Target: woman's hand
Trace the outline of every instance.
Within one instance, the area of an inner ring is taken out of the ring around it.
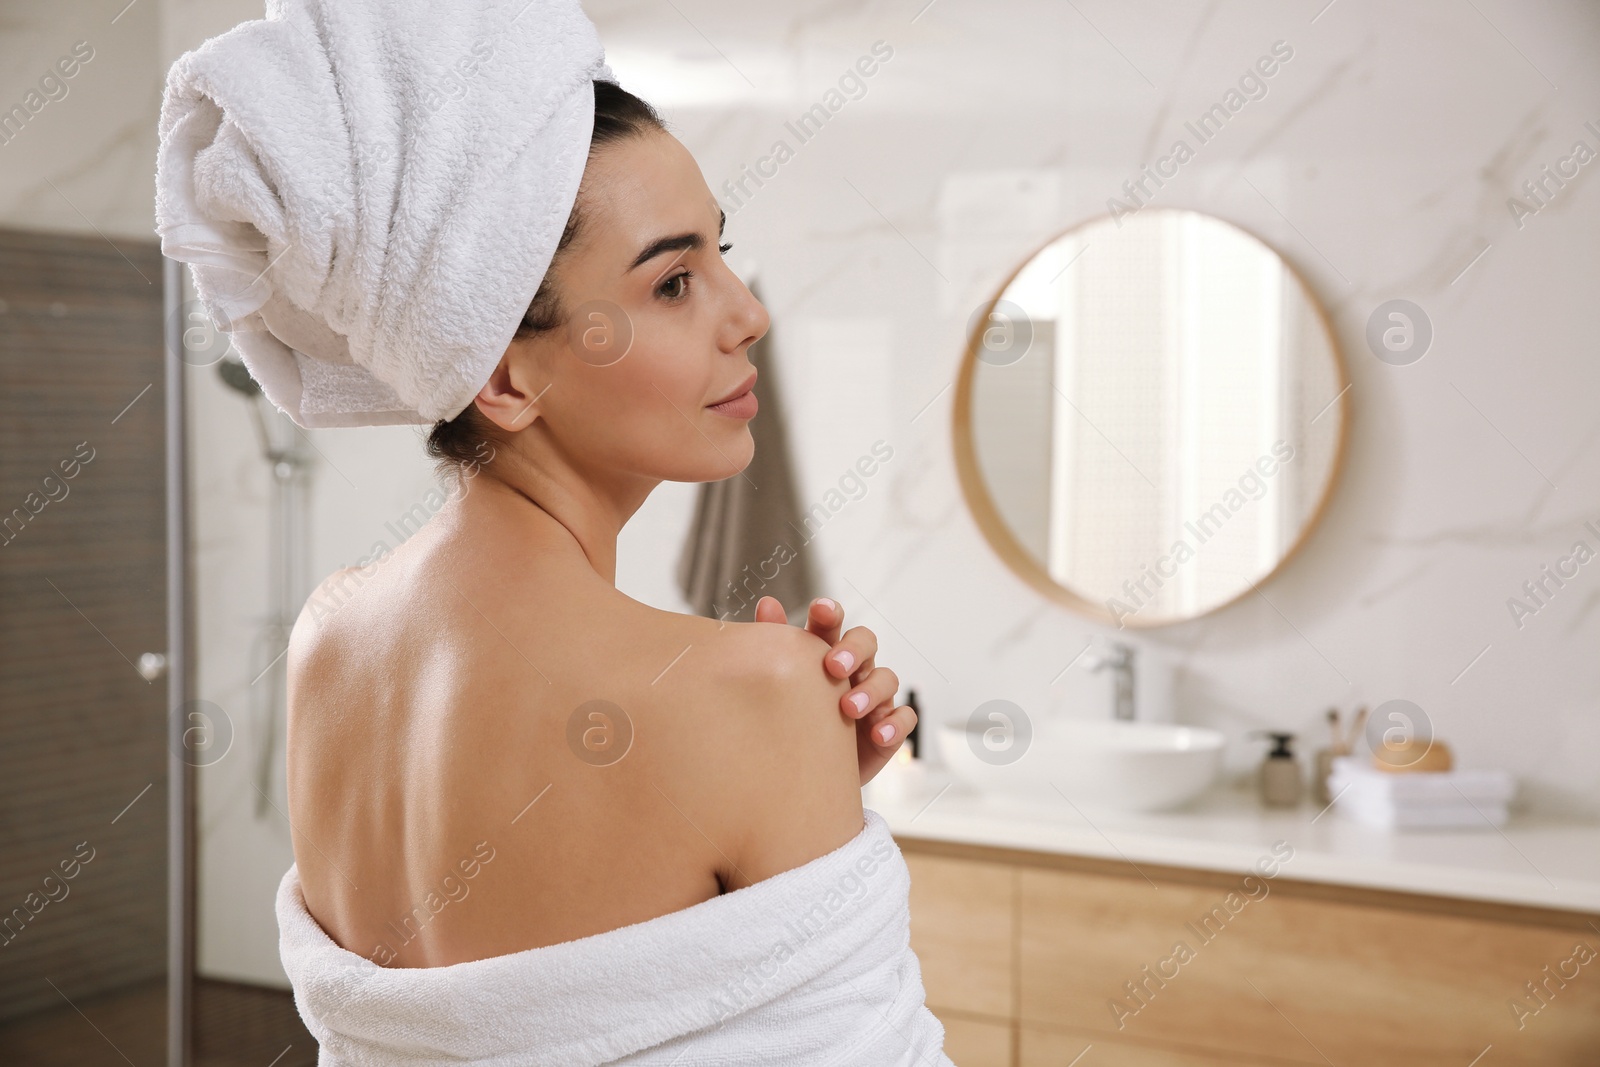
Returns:
[[[873,664],[878,645],[874,632],[861,625],[841,634],[843,608],[834,601],[820,597],[811,603],[805,629],[823,639],[830,647],[824,658],[824,670],[834,678],[848,678],[853,686],[841,700],[840,711],[857,722],[857,743],[861,785],[871,780],[898,749],[918,719],[911,706],[894,707],[893,702],[898,689],[898,677],[892,670]],[[788,624],[787,615],[777,597],[763,596],[756,607],[755,621]]]

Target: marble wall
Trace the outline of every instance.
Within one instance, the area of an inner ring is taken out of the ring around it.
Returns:
[[[970,519],[951,468],[951,387],[969,318],[1019,260],[1048,235],[1098,213],[1182,138],[1194,153],[1145,203],[1207,211],[1262,237],[1303,274],[1328,315],[1350,375],[1351,434],[1342,479],[1305,550],[1257,594],[1192,624],[1116,635],[1139,648],[1151,693],[1170,685],[1170,702],[1148,712],[1241,734],[1255,727],[1295,730],[1320,743],[1324,708],[1407,699],[1419,705],[1465,766],[1506,766],[1522,777],[1526,805],[1580,814],[1600,811],[1600,564],[1581,566],[1531,613],[1509,604],[1581,540],[1599,551],[1600,426],[1594,341],[1600,165],[1581,162],[1600,150],[1600,10],[1588,5],[1306,3],[928,5],[920,2],[781,14],[767,7],[595,8],[623,83],[664,105],[730,214],[727,237],[763,277],[801,440],[804,484],[823,489],[847,456],[881,435],[896,451],[882,482],[817,540],[831,588],[884,640],[883,659],[919,690],[927,717],[959,720],[983,700],[1004,696],[1032,714],[1106,715],[1109,681],[1069,664],[1101,629],[1048,602],[1001,565]],[[1433,327],[1428,353],[1405,367],[1379,362],[1364,338],[1377,306],[1397,297],[1420,305]],[[893,53],[817,135],[801,144],[788,125],[881,40]],[[1201,144],[1185,128],[1270,53],[1279,61],[1223,128]],[[736,183],[782,139],[795,149],[762,185]],[[1235,774],[1252,768],[1263,744],[1236,739],[1228,754]],[[1545,182],[1536,201],[1523,183]]]
[[[9,0],[0,3],[0,152],[0,226],[101,235],[114,242],[119,238],[153,239],[154,156],[156,150],[162,8],[158,2],[128,4],[126,0],[78,0],[70,4],[41,4]]]
[[[1595,337],[1600,321],[1600,165],[1574,162],[1577,142],[1600,153],[1600,8],[1575,0],[1529,7],[1501,0],[1155,3],[918,0],[855,4],[589,3],[621,82],[661,106],[727,210],[732,264],[764,288],[807,506],[826,497],[879,439],[893,456],[833,514],[812,542],[827,589],[881,637],[882,653],[933,720],[961,720],[981,702],[1003,696],[1035,715],[1109,715],[1109,681],[1073,661],[1103,627],[1070,614],[1012,575],[983,540],[960,495],[951,458],[952,386],[970,317],[1022,256],[1050,235],[1098,213],[1267,53],[1292,54],[1147,202],[1207,211],[1262,237],[1302,273],[1325,308],[1349,368],[1351,432],[1344,470],[1321,525],[1295,560],[1256,595],[1192,624],[1116,635],[1138,647],[1148,715],[1225,729],[1230,773],[1246,773],[1262,749],[1245,731],[1268,726],[1320,738],[1324,708],[1405,698],[1421,706],[1465,766],[1507,766],[1523,779],[1525,804],[1555,813],[1600,814],[1600,562],[1584,565],[1530,613],[1507,605],[1582,540],[1599,550],[1600,422]],[[0,222],[148,237],[155,120],[164,68],[182,49],[259,10],[259,4],[168,0],[134,6],[83,2],[68,11],[2,6],[0,102],[18,99],[79,38],[94,40],[97,56],[0,156]],[[196,372],[195,441],[203,697],[244,710],[250,637],[264,609],[267,476],[238,397]],[[203,804],[203,967],[211,974],[279,981],[269,897],[290,854],[282,817],[255,818],[247,760],[208,769]],[[313,493],[313,572],[353,563],[432,483],[415,429],[315,431],[320,460]],[[623,534],[618,585],[641,600],[677,609],[671,575],[694,487],[664,484]],[[1405,367],[1379,362],[1364,340],[1370,315],[1391,298],[1419,304],[1434,330],[1428,354]],[[826,125],[803,141],[787,124],[815,103],[837,104]],[[840,83],[867,56],[872,75]],[[1523,184],[1546,181],[1538,203]]]

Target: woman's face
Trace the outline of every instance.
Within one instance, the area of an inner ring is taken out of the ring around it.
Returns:
[[[531,429],[578,471],[601,477],[608,473],[684,482],[716,481],[739,473],[753,456],[747,397],[726,414],[710,406],[740,391],[753,374],[747,351],[769,328],[769,314],[725,263],[720,247],[723,216],[690,152],[671,134],[654,132],[607,146],[589,161],[582,185],[579,234],[560,259],[555,275],[566,326],[512,345],[500,370],[523,396],[499,397],[498,414],[518,417],[511,429]]]

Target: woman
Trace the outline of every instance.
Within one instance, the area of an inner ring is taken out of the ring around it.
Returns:
[[[862,807],[859,790],[914,725],[865,628],[844,633],[837,605],[812,605],[807,629],[791,628],[769,597],[749,625],[678,615],[635,602],[614,587],[617,532],[659,482],[736,477],[752,457],[749,347],[768,329],[767,313],[722,262],[722,216],[692,158],[651,109],[616,86],[596,29],[574,0],[278,0],[266,12],[180,56],[168,73],[158,132],[156,222],[165,256],[190,264],[198,296],[272,403],[301,426],[430,425],[429,452],[457,474],[457,492],[408,540],[307,601],[289,645],[288,810],[295,859],[275,894],[280,956],[323,1067],[477,1064],[487,1067],[594,1067],[601,1064],[949,1065],[909,942],[909,871],[882,816]]]
[[[594,126],[587,167],[556,256],[513,342],[471,406],[431,429],[428,451],[461,477],[461,490],[326,619],[302,612],[289,646],[288,786],[296,865],[306,907],[336,944],[388,968],[439,968],[572,941],[666,915],[773,877],[837,850],[863,832],[860,786],[879,769],[916,721],[910,707],[894,707],[897,676],[873,663],[877,640],[862,626],[837,639],[843,612],[826,600],[812,606],[809,630],[783,625],[782,607],[765,597],[756,623],[738,624],[656,610],[620,593],[614,586],[617,533],[660,481],[701,482],[736,476],[752,458],[749,346],[768,330],[768,313],[723,261],[722,216],[693,158],[648,105],[608,82],[596,81]],[[469,856],[476,871],[469,897],[425,924],[395,923]],[[603,349],[609,329],[632,335],[624,357]]]

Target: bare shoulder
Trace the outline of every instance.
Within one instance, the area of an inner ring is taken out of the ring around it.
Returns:
[[[357,593],[371,573],[358,566],[349,566],[329,574],[306,599],[289,634],[285,659],[291,782],[297,777],[296,756],[305,756],[306,746],[296,744],[313,726],[315,737],[322,737],[321,728],[346,718],[361,689],[358,678],[351,675],[350,666],[362,659],[349,654],[371,639],[364,632]]]
[[[337,616],[339,607],[348,602],[360,579],[360,567],[344,567],[326,577],[307,598],[293,626],[288,641],[287,665],[292,687],[295,678],[302,675],[317,662],[325,657],[332,643],[333,634],[332,621]]]
[[[827,643],[799,627],[769,623],[721,623],[701,619],[699,675],[711,674],[715,698],[700,705],[699,732],[712,739],[719,764],[729,769],[722,784],[729,870],[720,872],[730,890],[761,880],[824,855],[855,837],[863,826],[855,725],[840,712],[839,703],[850,684],[827,674],[822,664]]]
[[[822,666],[827,643],[801,627],[771,623],[738,623],[662,613],[667,625],[680,635],[679,643],[685,650],[684,661],[692,663],[700,681],[708,680],[734,697],[754,721],[773,727],[792,726],[795,717],[827,720],[822,711],[838,716],[838,702],[849,687],[847,681],[831,677]]]

